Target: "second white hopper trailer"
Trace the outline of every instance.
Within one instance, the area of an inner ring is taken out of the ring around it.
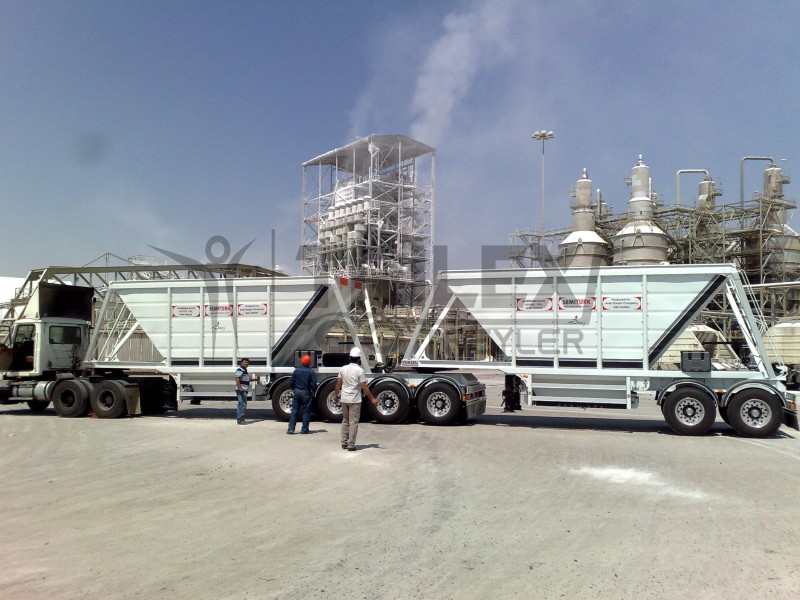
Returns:
[[[739,273],[732,264],[623,266],[558,269],[450,271],[441,273],[438,280],[450,294],[431,331],[417,346],[423,324],[421,320],[401,364],[411,368],[455,368],[498,370],[506,374],[506,405],[523,396],[529,404],[634,409],[643,397],[657,402],[672,430],[687,435],[701,435],[713,425],[717,411],[740,434],[751,436],[772,436],[783,422],[798,430],[796,397],[785,389],[784,373],[776,373],[769,360],[762,335],[763,325],[752,311]],[[749,363],[718,370],[709,360],[708,352],[684,353],[680,370],[668,371],[657,367],[658,360],[711,302],[718,300],[735,315],[742,341],[749,350]],[[503,359],[492,361],[430,360],[425,350],[456,301],[465,307],[500,349]],[[436,292],[434,288],[423,312],[423,319],[430,314]]]

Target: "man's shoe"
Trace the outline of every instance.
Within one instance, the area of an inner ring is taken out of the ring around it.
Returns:
[[[347,448],[347,444],[342,444],[341,447],[346,450]]]
[[[295,432],[291,430],[287,430],[286,434],[293,435]]]
[[[311,432],[308,430],[304,430],[306,431],[301,430],[300,434],[308,434]]]
[[[347,450],[350,451],[356,451],[356,447],[354,446],[350,447],[347,447]]]
[[[243,419],[241,420],[237,420],[237,424],[240,425],[245,425],[246,423],[247,422]]]

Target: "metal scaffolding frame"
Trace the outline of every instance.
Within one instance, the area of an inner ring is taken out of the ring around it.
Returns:
[[[371,135],[303,163],[303,192],[301,218],[301,274],[357,278],[370,284],[376,299],[385,305],[419,305],[424,301],[433,278],[433,254],[435,149],[404,135]]]
[[[0,343],[5,341],[13,324],[19,317],[40,283],[54,283],[66,285],[75,285],[93,288],[98,299],[102,299],[110,283],[116,281],[169,279],[225,279],[243,277],[282,277],[286,275],[276,271],[257,266],[241,264],[159,264],[155,265],[135,264],[111,255],[105,255],[107,265],[75,267],[53,266],[31,270],[11,301],[3,305],[4,312],[0,324]],[[111,265],[109,258],[114,258],[124,264],[118,265]]]

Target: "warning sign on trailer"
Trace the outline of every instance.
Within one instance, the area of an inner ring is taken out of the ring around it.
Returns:
[[[602,310],[609,310],[634,311],[642,309],[642,296],[606,296],[602,298]]]
[[[237,312],[238,316],[263,316],[267,314],[267,303],[239,303],[237,307]]]
[[[171,313],[172,317],[199,317],[201,313],[200,306],[198,305],[172,305],[171,309]]]
[[[553,307],[553,302],[552,298],[532,298],[518,297],[516,300],[516,312],[537,311],[551,311]]]

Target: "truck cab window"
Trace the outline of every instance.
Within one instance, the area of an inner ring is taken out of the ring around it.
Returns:
[[[22,371],[31,369],[33,365],[34,344],[35,334],[35,326],[31,324],[23,324],[18,327],[16,331],[12,350],[13,354],[12,359],[11,369]]]
[[[49,327],[49,344],[81,345],[81,331],[80,327],[72,326],[54,326]]]

